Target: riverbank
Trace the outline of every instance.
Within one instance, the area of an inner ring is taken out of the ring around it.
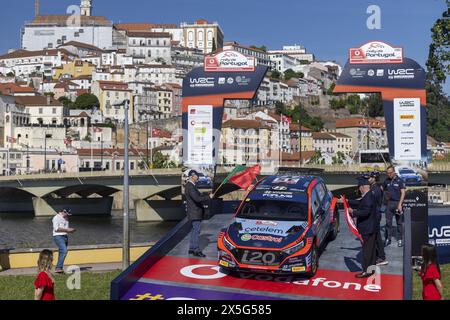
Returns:
[[[122,261],[122,246],[116,245],[97,245],[93,246],[73,246],[69,247],[69,251],[65,261],[66,265],[74,265],[105,264],[118,263]],[[0,275],[2,275],[2,271],[13,269],[35,268],[38,257],[43,248],[37,248],[39,249],[16,250],[0,250]],[[130,259],[133,263],[155,243],[131,244],[130,253]],[[58,261],[58,256],[57,249],[53,246],[46,248],[54,251],[54,261]]]

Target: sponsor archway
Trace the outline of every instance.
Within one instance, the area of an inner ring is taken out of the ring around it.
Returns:
[[[201,174],[201,187],[212,189],[215,177],[216,165],[218,160],[225,101],[230,100],[253,100],[268,70],[266,66],[257,65],[256,59],[232,50],[224,50],[215,55],[205,57],[204,67],[195,68],[184,78],[183,85],[182,116],[183,142],[183,175],[182,184],[185,183],[188,172],[193,169]]]
[[[349,59],[334,90],[335,93],[380,93],[382,97],[391,164],[397,167],[399,174],[410,185],[405,202],[406,207],[411,208],[410,215],[406,219],[409,223],[405,224],[407,234],[412,234],[411,250],[405,250],[406,255],[419,256],[421,245],[428,242],[428,208],[427,185],[428,171],[426,93],[425,86],[426,72],[417,62],[404,56],[404,49],[381,41],[371,41],[358,48],[349,49]],[[408,181],[408,175],[402,176],[402,168],[407,172],[413,172],[422,176],[420,183],[416,181]],[[412,257],[406,256],[406,261]],[[371,123],[367,122],[368,127]]]

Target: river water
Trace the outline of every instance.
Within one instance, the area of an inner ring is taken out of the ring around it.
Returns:
[[[52,234],[52,217],[36,217],[32,214],[15,214],[0,214],[0,250],[7,249],[54,248]],[[70,246],[87,245],[99,245],[104,244],[113,245],[122,243],[122,211],[113,211],[112,215],[107,217],[91,217],[87,216],[70,218],[70,226],[77,229],[76,233],[70,236]],[[138,244],[155,242],[159,240],[170,230],[176,225],[176,222],[137,222],[133,211],[130,216],[130,227],[131,243]],[[432,207],[428,210],[430,214],[450,214],[450,207]]]
[[[52,236],[52,217],[36,217],[32,214],[15,214],[0,214],[0,250],[7,249],[51,248],[55,247]],[[113,245],[122,243],[122,211],[113,211],[112,215],[107,217],[91,217],[87,216],[70,218],[70,227],[76,228],[77,232],[70,236],[70,246],[89,245],[97,245],[104,244]],[[165,234],[175,226],[177,222],[137,222],[133,213],[130,216],[130,235],[131,243],[138,244],[155,242],[162,238]]]

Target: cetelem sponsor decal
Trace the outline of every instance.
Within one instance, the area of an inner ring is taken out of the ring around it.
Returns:
[[[395,47],[381,41],[374,41],[366,43],[359,48],[350,48],[350,64],[382,64],[399,63],[403,63],[403,48],[399,47]]]
[[[254,227],[248,227],[243,230],[245,232],[250,234],[254,233],[273,234],[280,234],[280,235],[284,234],[284,232],[283,230],[269,227],[263,227],[258,226]]]
[[[256,65],[257,63],[255,58],[247,56],[239,52],[231,50],[225,50],[213,56],[206,56],[204,62],[206,72],[235,72],[246,71],[251,72],[255,71]]]

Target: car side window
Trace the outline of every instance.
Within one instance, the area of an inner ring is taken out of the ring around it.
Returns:
[[[317,192],[317,188],[314,188],[312,192],[311,201],[311,206],[312,212],[314,217],[316,217],[319,212],[319,209],[321,205],[320,197],[319,197]]]

